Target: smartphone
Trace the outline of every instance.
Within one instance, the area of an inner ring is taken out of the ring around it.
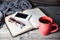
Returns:
[[[21,19],[25,20],[29,20],[30,19],[32,15],[20,13],[21,12],[17,12],[14,14],[14,18],[21,20]]]

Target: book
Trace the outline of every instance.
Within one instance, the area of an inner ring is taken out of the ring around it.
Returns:
[[[22,13],[21,11],[19,12],[13,13],[15,14],[10,15],[5,18],[5,21],[7,25],[7,27],[9,30],[12,36],[14,37],[25,32],[30,30],[34,28],[39,28],[37,27],[38,25],[38,21],[40,17],[45,16],[47,16],[38,8],[33,8],[35,9],[30,9],[24,10]]]

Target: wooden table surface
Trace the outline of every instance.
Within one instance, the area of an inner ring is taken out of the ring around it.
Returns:
[[[0,40],[60,40],[60,30],[57,32],[51,34],[47,36],[43,36],[39,33],[38,29],[34,29],[34,30],[29,31],[23,34],[16,37],[15,37],[14,38],[10,35],[10,32],[8,30],[5,24],[4,25],[3,28],[0,29]],[[56,15],[57,13],[60,14],[60,11],[59,11],[60,9],[59,9],[60,7],[59,8],[58,7],[53,7],[53,8],[52,7],[46,7],[46,8],[42,7],[42,9],[45,9],[46,11],[48,11],[47,14],[49,13],[50,16],[55,19],[56,22],[59,24],[60,24],[60,21],[59,21],[60,19],[58,18],[60,15]],[[50,11],[47,10],[50,9]],[[51,14],[53,12],[53,14]],[[54,14],[54,13],[56,13]],[[41,8],[41,7],[40,7]],[[53,8],[54,8],[54,9]],[[55,11],[55,12],[54,11]],[[55,16],[54,15],[55,15]],[[56,18],[57,18],[57,19]],[[57,21],[58,20],[58,21]],[[60,28],[59,28],[60,29]]]

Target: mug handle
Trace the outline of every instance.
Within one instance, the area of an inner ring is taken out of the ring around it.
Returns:
[[[53,22],[52,27],[55,27],[55,29],[51,30],[51,33],[53,33],[57,31],[58,30],[58,26],[55,22],[54,24]]]

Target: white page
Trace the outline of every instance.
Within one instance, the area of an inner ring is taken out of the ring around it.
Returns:
[[[28,21],[24,21],[22,19],[22,22],[24,22],[26,25],[21,29],[20,25],[18,23],[19,26],[16,25],[15,22],[12,22],[12,23],[8,21],[10,17],[12,17],[12,15],[10,15],[9,17],[8,15],[5,19],[5,23],[6,21],[7,26],[9,29],[13,37],[20,34],[25,32],[33,28],[32,23],[31,25]],[[20,21],[21,21],[21,20],[20,19]]]
[[[32,15],[32,16],[29,21],[30,21],[35,28],[37,28],[39,18],[43,16],[47,16],[38,8],[33,8],[35,9],[30,9],[23,11],[24,14],[28,14]]]

